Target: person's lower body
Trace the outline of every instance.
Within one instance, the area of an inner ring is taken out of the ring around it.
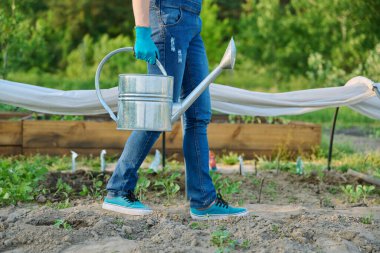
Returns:
[[[151,0],[150,15],[150,22],[153,30],[152,37],[159,50],[161,62],[169,75],[174,77],[173,101],[175,102],[188,96],[191,92],[208,74],[208,62],[203,42],[200,35],[201,27],[201,20],[199,16],[201,5],[195,1],[161,0]],[[209,173],[209,149],[207,137],[207,126],[211,118],[211,107],[209,90],[207,89],[189,108],[184,115],[184,133],[183,150],[186,163],[187,183],[187,191],[192,214],[202,216],[204,212],[200,213],[195,210],[206,210],[212,205],[222,206],[218,200],[216,192]],[[105,203],[105,209],[112,210],[117,203],[125,204],[133,211],[129,214],[135,213],[135,207],[130,205],[134,203],[136,199],[132,194],[136,186],[138,177],[137,172],[141,164],[159,136],[161,132],[147,131],[133,131],[126,144],[114,172],[107,185],[107,197],[117,199],[115,203]],[[148,65],[148,74],[161,74],[157,66]],[[142,214],[147,214],[150,209],[139,202],[138,207],[143,209]]]

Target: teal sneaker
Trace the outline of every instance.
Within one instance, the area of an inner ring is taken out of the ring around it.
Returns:
[[[194,208],[190,208],[190,214],[193,219],[201,220],[216,219],[223,219],[234,216],[244,216],[248,214],[248,210],[246,208],[242,208],[229,206],[229,204],[224,200],[220,194],[217,194],[217,198],[214,203],[209,208],[201,210]]]
[[[105,197],[102,207],[104,209],[130,215],[147,215],[152,213],[154,211],[147,206],[141,203],[137,198],[132,191],[129,191],[126,196],[109,197]]]

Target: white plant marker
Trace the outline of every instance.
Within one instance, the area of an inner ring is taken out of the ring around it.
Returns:
[[[100,154],[101,168],[101,172],[102,172],[104,173],[106,168],[106,164],[105,157],[106,151],[107,150],[103,149]]]
[[[155,172],[157,173],[159,169],[161,163],[162,157],[160,151],[156,149],[155,154],[155,156],[152,162],[149,167],[151,169]]]
[[[244,166],[243,161],[244,163],[243,158],[241,155],[238,157],[239,163],[239,169],[240,175],[246,176],[245,175]]]
[[[71,150],[72,156],[72,173],[74,173],[76,169],[76,159],[78,156],[79,155],[75,152]]]

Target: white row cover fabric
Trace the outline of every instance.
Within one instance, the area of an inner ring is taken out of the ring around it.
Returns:
[[[367,78],[358,76],[351,79],[343,87],[323,88],[280,93],[273,93],[255,92],[218,84],[211,84],[210,89],[213,110],[229,114],[259,116],[273,116],[302,114],[330,107],[347,106],[360,113],[376,119],[380,119],[380,99],[373,90],[373,82]],[[33,111],[52,114],[73,115],[88,115],[107,113],[98,100],[95,90],[75,90],[65,91],[9,81],[0,79],[0,103],[21,107]],[[104,99],[113,111],[117,111],[118,93],[118,87],[108,89],[103,89],[102,94]]]

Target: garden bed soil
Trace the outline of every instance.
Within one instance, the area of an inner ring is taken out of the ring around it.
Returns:
[[[338,172],[328,173],[321,180],[314,174],[304,177],[282,172],[258,171],[257,176],[251,174],[245,177],[235,174],[229,174],[228,177],[242,182],[240,193],[229,196],[229,202],[236,204],[243,199],[251,214],[245,217],[233,218],[223,221],[208,221],[196,222],[190,219],[188,203],[184,199],[184,192],[180,191],[176,198],[166,201],[155,192],[148,193],[145,201],[155,210],[152,215],[144,217],[127,216],[107,211],[101,209],[101,201],[86,197],[72,198],[71,202],[73,206],[65,209],[55,209],[44,204],[30,203],[20,203],[16,206],[4,207],[0,209],[0,252],[7,252],[180,252],[214,252],[218,249],[211,241],[214,231],[228,231],[232,244],[237,244],[235,250],[241,252],[380,252],[380,200],[377,194],[359,207],[344,203],[344,196],[333,190],[343,183],[356,183],[354,179]],[[94,177],[98,179],[101,174],[78,171],[74,175],[66,174],[50,173],[44,186],[54,188],[59,178],[73,186],[74,191],[79,191],[81,187],[75,186],[78,181],[91,187]],[[54,226],[57,219],[63,219],[70,225],[71,229],[58,228]],[[262,178],[264,182],[261,197],[259,194]],[[231,244],[226,244],[224,248],[232,248]],[[154,181],[154,175],[150,175],[150,179]],[[183,184],[183,174],[179,181]],[[49,195],[44,196],[49,200]]]

